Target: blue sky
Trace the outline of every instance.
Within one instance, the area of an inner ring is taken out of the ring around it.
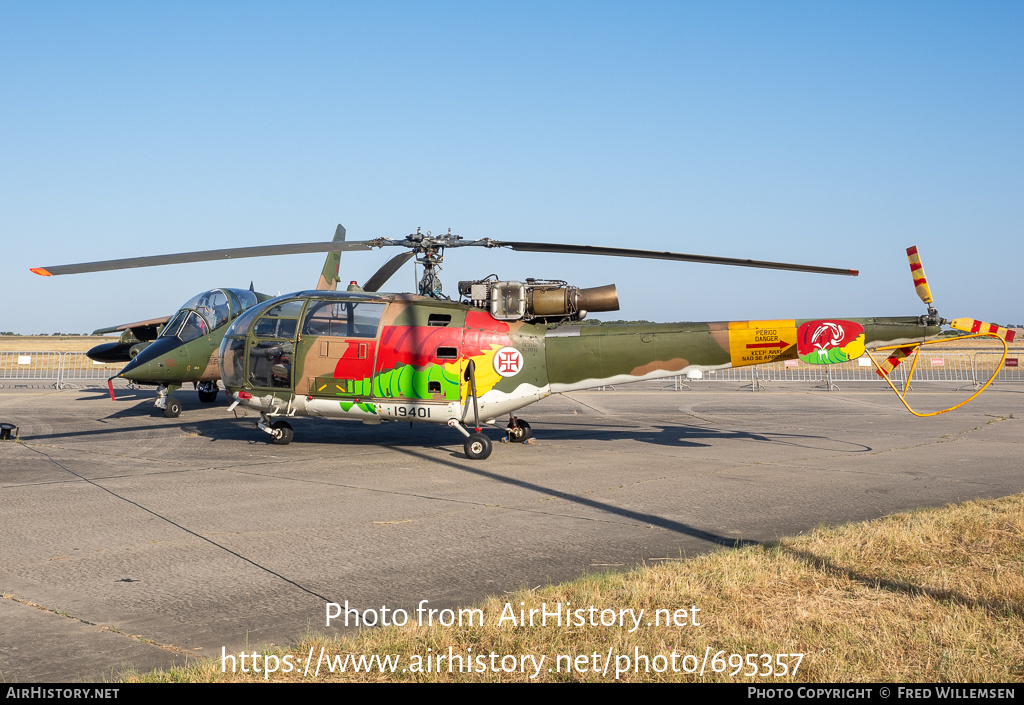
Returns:
[[[142,3],[0,2],[0,132],[1,329],[25,333],[80,331],[171,313],[195,293],[216,286],[249,287],[274,294],[312,287],[323,261],[317,254],[47,278],[29,274],[28,267],[213,248],[329,239],[340,221],[351,239],[402,237],[418,228],[464,236],[633,247],[861,269],[857,279],[688,264],[465,250],[447,254],[443,277],[451,294],[460,278],[554,278],[585,287],[617,283],[623,307],[621,317],[664,321],[918,314],[924,308],[914,294],[904,249],[918,245],[942,315],[1024,324],[1019,282],[1024,244],[1024,5],[1012,2],[806,2],[312,3],[208,2]],[[345,254],[342,276],[363,282],[393,251]],[[414,269],[407,264],[388,288],[411,289]]]

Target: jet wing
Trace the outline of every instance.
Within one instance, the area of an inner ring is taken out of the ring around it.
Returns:
[[[155,318],[137,322],[123,324],[111,327],[98,329],[93,331],[92,335],[100,335],[118,332],[124,332],[130,329],[132,333],[139,342],[150,341],[156,338],[158,328],[166,323],[170,320],[171,316],[164,316],[166,317]]]

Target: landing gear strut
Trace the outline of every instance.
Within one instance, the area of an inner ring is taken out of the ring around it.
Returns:
[[[287,445],[294,439],[294,432],[292,427],[286,420],[279,420],[271,423],[267,414],[261,414],[260,419],[257,424],[259,428],[271,436],[271,443],[278,445]]]
[[[470,383],[470,393],[473,403],[475,433],[470,433],[463,423],[456,419],[450,419],[448,424],[465,436],[464,451],[467,458],[475,460],[484,460],[491,454],[492,446],[490,439],[481,432],[477,390],[475,379],[475,361],[470,360],[465,371],[464,379]],[[465,418],[465,410],[462,417]]]
[[[524,443],[532,437],[532,430],[529,423],[512,416],[509,421],[506,431],[508,440],[515,443]]]
[[[272,443],[279,445],[286,445],[290,443],[294,436],[294,432],[290,424],[286,421],[281,420],[276,422],[271,425],[272,433]]]
[[[163,416],[167,418],[175,418],[180,415],[182,408],[180,400],[171,395],[180,388],[180,385],[171,385],[161,384],[158,389],[158,395],[155,401],[155,406],[162,410]]]
[[[492,448],[492,441],[478,429],[472,434],[458,419],[451,419],[447,422],[450,427],[454,428],[465,437],[464,446],[464,451],[467,458],[475,460],[482,460],[487,458],[491,454]]]

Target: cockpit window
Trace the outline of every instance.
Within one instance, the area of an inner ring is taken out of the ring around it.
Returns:
[[[304,304],[304,300],[290,300],[276,305],[267,310],[266,316],[282,318],[297,318],[299,315]]]
[[[226,336],[243,336],[247,333],[248,329],[254,318],[267,308],[270,302],[264,302],[261,304],[248,310],[233,322],[226,332]]]
[[[304,304],[304,300],[291,300],[276,305],[268,309],[260,318],[254,326],[253,332],[257,337],[266,338],[279,338],[290,339],[294,338],[297,327],[297,320]]]
[[[384,303],[322,301],[312,303],[304,320],[303,333],[309,335],[317,335],[368,338],[375,338],[384,309]]]
[[[206,298],[201,300],[197,309],[200,314],[205,318],[212,328],[218,328],[227,323],[230,318],[230,311],[227,294],[220,290],[213,290],[208,293]]]
[[[162,332],[160,337],[177,337],[183,342],[188,342],[207,334],[210,329],[205,319],[194,311],[186,310],[180,310]]]
[[[161,333],[161,337],[176,337],[179,330],[182,324],[187,317],[189,312],[186,310],[182,310],[177,313],[168,324],[165,325]]]
[[[291,339],[295,337],[297,319],[284,319],[268,317],[263,317],[257,323],[253,332],[255,336],[263,338],[274,338]]]
[[[207,321],[201,316],[194,312],[189,312],[179,333],[178,336],[183,342],[188,342],[208,334],[209,328]]]
[[[231,298],[232,314],[232,318],[235,318],[242,313],[250,309],[258,304],[259,300],[256,294],[252,290],[226,289]]]
[[[251,292],[236,290],[229,290],[214,289],[195,296],[184,304],[169,324],[164,329],[161,335],[167,337],[176,336],[185,342],[207,334],[212,330],[225,325],[242,311],[256,303],[256,296]],[[195,315],[190,317],[189,312]]]

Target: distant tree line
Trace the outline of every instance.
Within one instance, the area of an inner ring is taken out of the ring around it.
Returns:
[[[579,322],[580,325],[593,325],[593,326],[606,324],[610,325],[623,324],[655,324],[655,322],[647,320],[617,320],[603,321],[596,319],[585,319]]]

